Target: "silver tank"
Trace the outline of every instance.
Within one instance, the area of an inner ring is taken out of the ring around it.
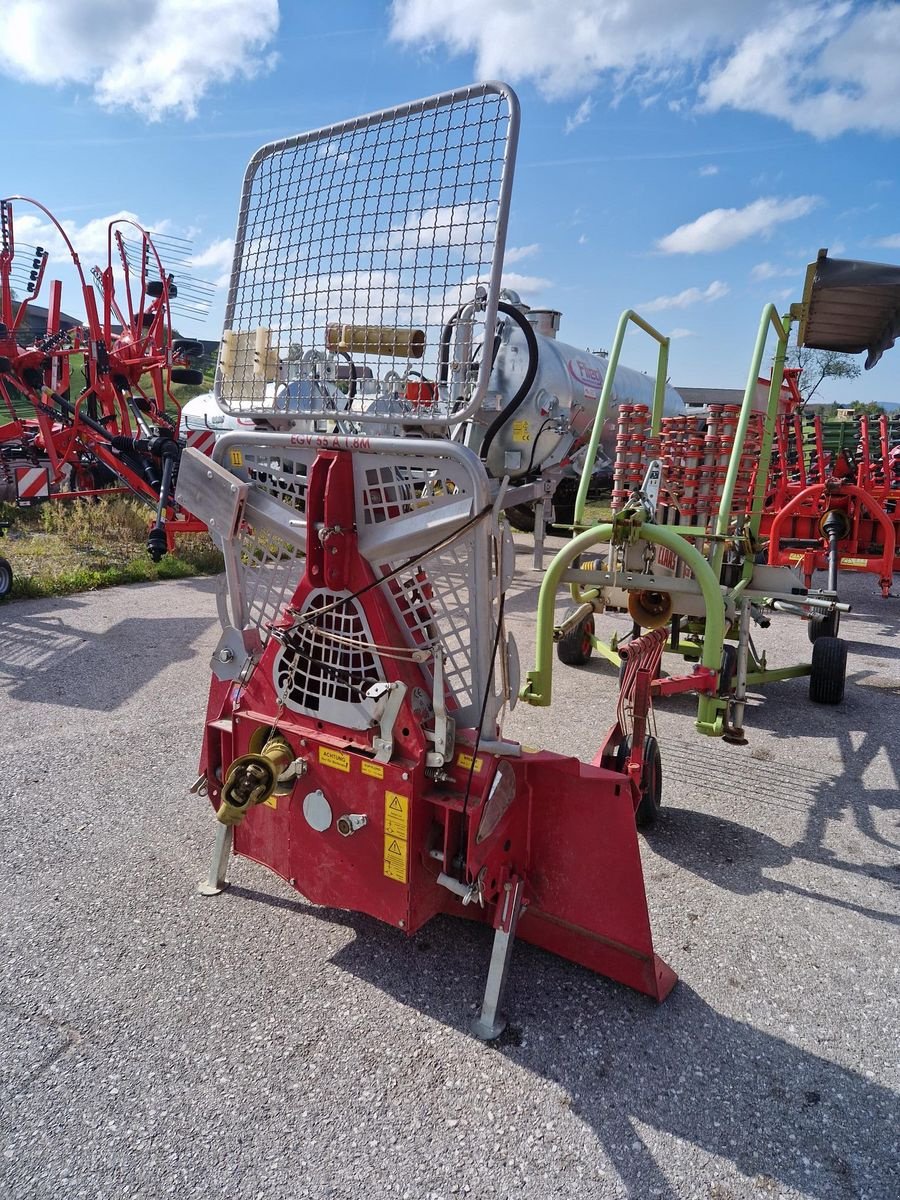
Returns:
[[[607,359],[556,340],[554,335],[559,315],[553,310],[531,310],[525,314],[534,331],[538,352],[538,366],[533,383],[523,401],[503,423],[488,447],[486,462],[492,476],[517,478],[538,473],[540,469],[561,463],[588,437],[609,363]],[[507,318],[488,389],[488,398],[494,397],[495,412],[483,411],[483,420],[492,419],[508,405],[525,379],[530,359],[525,335],[513,319]],[[654,381],[649,376],[620,365],[616,372],[614,387],[599,444],[609,458],[614,458],[617,410],[620,404],[653,404]],[[685,411],[680,394],[667,385],[664,404],[664,415],[673,415]]]

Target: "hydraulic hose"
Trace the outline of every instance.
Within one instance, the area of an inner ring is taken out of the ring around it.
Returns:
[[[497,415],[488,427],[481,445],[480,455],[485,461],[491,444],[499,431],[522,404],[531,390],[537,373],[538,363],[538,347],[534,329],[521,312],[513,306],[502,301],[498,303],[498,310],[514,320],[524,335],[529,355],[528,365],[522,382],[510,401]]]

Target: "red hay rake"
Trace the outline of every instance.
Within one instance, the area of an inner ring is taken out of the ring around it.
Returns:
[[[147,550],[156,562],[172,547],[177,533],[203,531],[206,526],[174,504],[174,486],[181,449],[178,437],[180,407],[171,391],[171,383],[201,383],[203,376],[191,363],[204,350],[199,342],[172,339],[172,304],[178,293],[173,276],[167,272],[151,235],[134,221],[118,219],[108,226],[106,266],[92,270],[90,282],[66,230],[41,203],[19,196],[0,201],[0,420],[0,491],[1,498],[24,504],[52,497],[62,499],[90,498],[116,490],[131,492],[155,510]],[[34,334],[28,322],[29,308],[40,294],[50,254],[43,246],[17,246],[14,229],[14,202],[35,206],[50,222],[77,275],[86,319],[73,326],[62,321],[62,282],[49,282],[45,330]],[[84,386],[73,396],[73,358],[83,362]]]

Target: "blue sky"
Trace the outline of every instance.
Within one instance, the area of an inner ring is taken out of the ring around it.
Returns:
[[[110,0],[7,0],[0,18],[0,103],[8,117],[0,191],[35,196],[66,223],[88,267],[102,258],[106,217],[127,210],[150,227],[192,238],[198,277],[219,281],[227,274],[242,175],[247,160],[260,143],[486,77],[506,78],[517,89],[522,105],[522,127],[509,240],[526,299],[563,310],[562,337],[580,346],[608,347],[621,309],[633,305],[674,337],[670,370],[675,385],[743,386],[760,310],[769,299],[783,307],[801,295],[805,266],[823,245],[832,255],[900,263],[900,4],[800,3],[634,0],[494,0],[399,0],[394,5],[363,0],[327,4],[232,0],[144,0],[139,14]],[[823,399],[898,400],[899,349],[856,383],[823,385]],[[634,337],[624,357],[639,369],[652,366],[650,351]],[[208,322],[185,332],[220,335],[223,287]],[[69,272],[63,269],[66,310],[82,312]],[[26,224],[22,241],[48,240],[44,229]]]

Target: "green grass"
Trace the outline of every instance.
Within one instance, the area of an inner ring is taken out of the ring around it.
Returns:
[[[0,552],[10,563],[15,575],[10,600],[64,595],[125,584],[219,573],[223,568],[222,558],[207,534],[184,535],[178,539],[175,553],[154,564],[146,553],[146,538],[153,510],[135,500],[115,496],[97,501],[49,502],[26,510],[0,505],[0,520],[11,522],[7,537],[0,542]]]

